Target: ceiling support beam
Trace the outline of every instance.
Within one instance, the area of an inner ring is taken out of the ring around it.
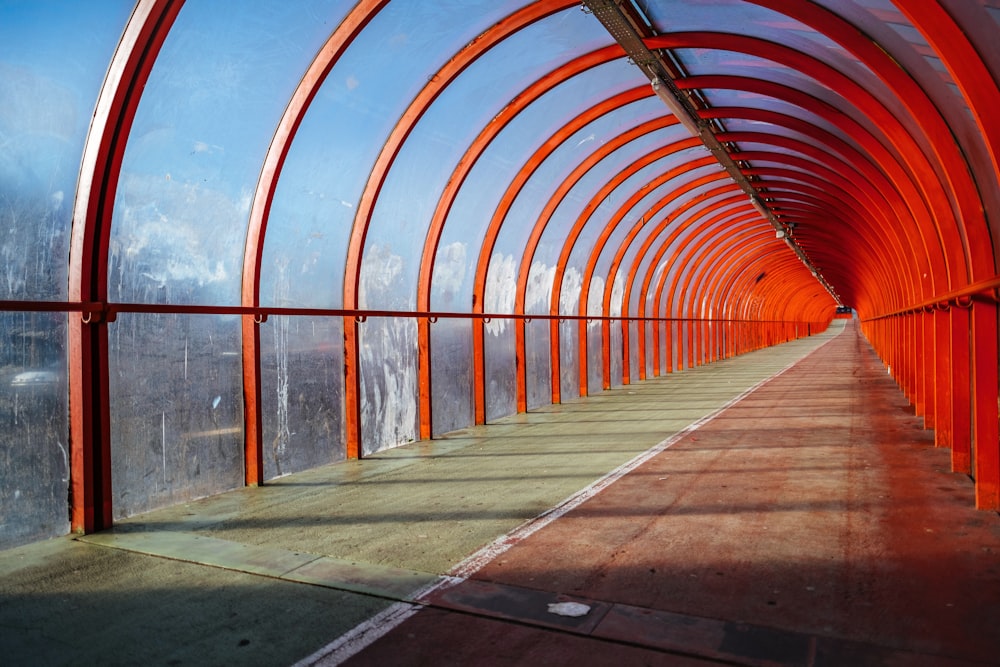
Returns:
[[[713,124],[701,117],[689,91],[681,91],[674,82],[679,74],[662,52],[649,49],[643,39],[656,35],[649,23],[630,2],[618,0],[583,0],[583,4],[604,26],[633,62],[649,79],[653,91],[666,105],[677,119],[694,137],[699,138],[732,179],[749,198],[755,209],[774,227],[777,237],[783,239],[810,272],[833,297],[839,306],[843,305],[838,295],[791,236],[790,231],[765,204],[754,185],[731,155],[728,147],[717,138]]]

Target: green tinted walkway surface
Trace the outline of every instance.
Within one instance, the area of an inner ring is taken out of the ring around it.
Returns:
[[[635,479],[639,465],[671,455],[671,446],[749,390],[835,340],[839,327],[825,334],[536,411],[366,458],[281,478],[261,488],[241,490],[135,517],[104,533],[49,541],[0,553],[0,662],[7,664],[161,664],[165,665],[334,663],[351,655],[344,643],[364,648],[364,629],[384,627],[424,606],[447,616],[436,623],[455,630],[440,641],[462,644],[462,619],[488,618],[514,621],[499,636],[526,627],[581,643],[559,653],[566,664],[599,664],[633,650],[641,661],[672,665],[683,654],[740,663],[762,664],[751,649],[717,652],[719,641],[768,641],[815,647],[814,632],[771,635],[767,625],[730,627],[710,613],[655,618],[698,628],[686,647],[641,635],[650,610],[641,604],[616,608],[620,628],[598,639],[581,630],[589,620],[564,614],[533,616],[525,610],[496,614],[497,604],[519,605],[520,596],[559,604],[563,591],[518,580],[470,592],[463,580],[495,562],[498,555],[626,478]],[[565,569],[579,557],[569,545],[533,556],[558,569]],[[382,640],[375,664],[393,664],[391,635]],[[493,664],[519,664],[529,654],[490,653]],[[774,664],[798,664],[795,652],[767,656]],[[437,654],[425,658],[441,665],[449,660]],[[948,476],[962,494],[964,479]],[[537,660],[560,663],[555,657],[538,654]],[[839,340],[856,337],[850,329]]]

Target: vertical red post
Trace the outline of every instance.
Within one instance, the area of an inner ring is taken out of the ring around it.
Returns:
[[[951,344],[951,319],[950,310],[938,310],[933,314],[935,331],[935,386],[933,408],[934,415],[935,445],[939,447],[951,448],[953,440],[952,433],[951,410],[952,397]]]
[[[974,301],[972,310],[973,370],[972,376],[974,401],[973,420],[974,441],[973,472],[976,484],[976,505],[979,509],[1000,510],[1000,433],[998,429],[998,367],[997,308],[995,302]]]
[[[971,447],[972,443],[971,406],[970,310],[963,307],[957,307],[950,310],[950,344],[951,398],[950,404],[951,438],[951,463],[953,472],[971,473]]]
[[[418,353],[417,357],[418,365],[419,421],[419,436],[423,441],[432,438],[432,395],[431,350],[431,323],[428,317],[417,317],[418,331]]]
[[[602,386],[604,390],[609,390],[611,385],[610,372],[610,320],[604,318],[601,322],[601,334],[602,370]]]
[[[362,451],[361,440],[361,408],[360,365],[358,320],[353,316],[345,316],[344,321],[344,385],[346,459],[359,459]]]
[[[473,346],[473,383],[474,415],[475,425],[482,425],[486,423],[485,413],[486,409],[485,382],[485,323],[483,318],[476,318],[472,320]]]
[[[578,321],[578,330],[579,342],[578,346],[579,386],[579,395],[583,397],[588,395],[588,329],[588,320],[584,318]]]
[[[550,337],[550,364],[551,400],[553,405],[557,405],[561,403],[561,363],[560,320],[556,318],[549,319]]]
[[[109,528],[113,522],[111,472],[110,421],[107,350],[107,325],[101,315],[88,313],[89,317],[73,313],[70,316],[68,351],[71,362],[69,407],[71,432],[70,463],[72,473],[70,477],[70,515],[71,529],[78,533],[86,533]]]
[[[523,413],[527,411],[526,366],[526,359],[525,322],[523,317],[518,317],[513,320],[515,333],[515,362],[516,384],[516,412]]]
[[[261,399],[260,372],[260,326],[254,315],[243,315],[242,320],[242,361],[244,404],[244,439],[245,485],[250,486],[257,486],[264,483],[263,449],[262,444],[263,435],[262,414],[260,409]]]

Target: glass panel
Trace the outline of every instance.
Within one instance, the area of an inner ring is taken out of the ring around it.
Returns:
[[[180,12],[154,66],[137,111],[123,163],[111,234],[109,277],[112,298],[123,301],[214,304],[238,303],[247,217],[265,150],[294,87],[331,27],[321,17],[338,17],[331,0],[310,0],[296,4],[293,12],[288,5],[260,0],[244,3],[236,13],[230,5],[212,0],[188,0]]]
[[[472,390],[473,378],[472,355],[472,324],[469,320],[451,319],[439,319],[431,328],[431,343],[433,431],[435,436],[472,425],[474,421],[474,411]]]
[[[362,403],[361,407],[362,453],[366,455],[415,440],[418,435],[418,411],[417,327],[415,318],[371,318],[359,325],[361,342],[360,369]]]
[[[343,275],[347,245],[361,193],[385,139],[422,86],[444,62],[483,29],[514,9],[507,4],[481,2],[390,2],[337,61],[306,114],[291,147],[275,193],[263,256],[262,295],[276,293],[271,285],[282,280],[280,272],[287,266],[297,278],[285,295],[290,303],[304,307],[342,307]]]
[[[486,419],[490,420],[513,414],[516,410],[514,333],[512,320],[505,318],[495,318],[484,324],[485,369],[486,375]],[[514,307],[514,286],[516,282],[516,261],[514,256],[495,253],[491,259],[484,296],[484,312],[490,314],[512,314]]]
[[[114,425],[112,436],[112,488],[115,519],[149,510],[236,488],[244,484],[243,446],[244,442],[240,319],[233,316],[154,315],[122,313],[109,327],[111,420]]]
[[[483,157],[477,162],[455,200],[442,236],[435,265],[432,308],[441,310],[464,309],[471,302],[472,274],[476,257],[469,256],[468,245],[471,239],[480,239],[506,188],[530,152],[536,149],[537,138],[510,128],[489,145]],[[608,141],[633,126],[663,115],[663,105],[657,100],[646,98],[607,114],[583,127],[551,153],[535,171],[524,187],[523,203],[538,207],[533,218],[530,212],[516,212],[505,219],[505,225],[524,230],[532,225],[556,186],[564,181],[576,166]],[[536,252],[537,258],[554,266],[559,249],[543,243]],[[548,312],[548,302],[543,309],[528,312]],[[443,263],[447,268],[443,270],[438,271]],[[623,165],[628,161],[618,158]]]
[[[0,550],[33,541],[65,534],[69,531],[67,503],[69,471],[65,337],[66,314],[9,312],[0,314],[0,332],[4,342],[0,349],[0,417],[3,427],[0,433]]]
[[[567,320],[560,323],[560,371],[561,395],[564,401],[579,396],[580,377],[579,358],[579,324],[577,320]],[[563,315],[578,315],[582,284],[581,272],[574,267],[568,267],[564,272],[560,297],[559,312]]]
[[[549,324],[548,320],[533,320],[526,324],[525,340],[526,354],[525,360],[527,373],[526,373],[527,407],[532,409],[550,404],[552,399],[551,386],[550,341]]]
[[[261,327],[261,410],[263,415],[264,477],[268,479],[345,459],[343,424],[343,327],[341,318],[293,317],[272,316]]]
[[[0,266],[0,300],[64,300],[67,295],[67,262],[74,195],[85,138],[107,68],[132,9],[132,2],[68,3],[61,0],[35,0],[31,2],[4,2],[0,8]],[[0,431],[0,550],[69,532],[67,501],[69,474],[66,355],[66,318],[65,314],[13,312],[0,314],[0,406],[4,426]]]
[[[621,386],[623,375],[622,361],[623,357],[623,340],[621,323],[613,320],[610,324],[610,378],[611,386]],[[615,275],[612,286],[609,315],[614,316],[622,316],[622,303],[624,288],[624,276],[619,270]]]
[[[592,123],[569,139],[534,172],[526,186],[515,201],[504,222],[504,229],[497,241],[500,248],[523,248],[531,229],[554,191],[569,175],[574,167],[600,147],[603,142],[628,129],[620,126],[605,129],[604,125]],[[651,150],[665,143],[665,137],[682,136],[669,130],[645,135],[603,159],[600,164],[590,170],[564,199],[548,224],[548,228],[561,226],[584,207],[596,189],[580,184],[585,181],[590,184],[601,182],[629,165],[628,159],[644,154],[643,146]],[[663,115],[663,106],[648,99],[630,105],[608,120],[609,123],[625,123],[623,117],[635,112],[637,122]],[[533,107],[530,112],[543,119],[556,112],[559,118],[571,115],[586,107],[582,103],[578,109],[567,105],[567,101],[584,96],[585,92],[562,88],[574,82],[567,82],[558,92],[562,109],[555,111]],[[625,79],[634,73],[622,71],[623,63],[616,61],[590,72],[587,76]],[[538,136],[545,137],[558,126],[561,121],[543,129],[529,129],[527,135],[532,142],[531,151]],[[605,92],[606,97],[620,92],[620,84],[614,84],[614,88]],[[548,261],[554,264],[561,242],[554,255],[548,255]]]
[[[739,91],[715,89],[707,93],[713,105],[720,106],[753,109],[761,109],[785,115],[810,123],[852,145],[857,145],[847,134],[831,123],[798,106],[770,97]],[[877,137],[882,134],[879,128],[874,127],[867,118],[847,108],[845,113],[865,127]],[[736,126],[730,126],[730,121],[724,120],[728,129],[736,130]]]

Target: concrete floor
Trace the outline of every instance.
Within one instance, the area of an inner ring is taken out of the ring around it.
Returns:
[[[948,471],[948,452],[937,450],[868,346],[851,328],[837,331],[534,412],[364,459],[289,476],[257,489],[246,489],[132,518],[106,533],[50,541],[0,553],[0,662],[7,664],[350,664],[354,665],[767,664],[1000,664],[1000,515],[974,511],[971,481]]]

